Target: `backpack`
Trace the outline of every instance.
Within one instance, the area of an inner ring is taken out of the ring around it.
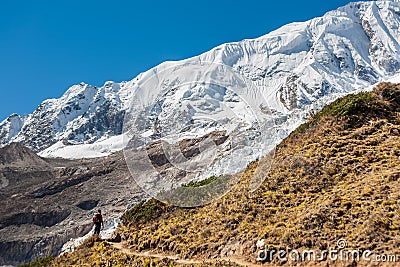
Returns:
[[[93,223],[95,223],[100,222],[99,217],[98,215],[100,214],[96,213],[93,215]]]

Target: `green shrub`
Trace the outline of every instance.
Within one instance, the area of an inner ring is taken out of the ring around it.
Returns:
[[[43,258],[38,258],[35,260],[31,262],[18,265],[18,267],[45,267],[50,266],[52,261],[54,258],[54,256],[47,256]]]
[[[149,200],[141,202],[125,213],[122,217],[122,222],[127,225],[134,225],[147,222],[155,219],[162,215],[167,207],[167,205],[153,198]]]
[[[219,178],[216,176],[212,176],[208,178],[200,181],[192,181],[187,184],[184,184],[183,187],[197,187],[204,186],[213,182],[217,179]]]

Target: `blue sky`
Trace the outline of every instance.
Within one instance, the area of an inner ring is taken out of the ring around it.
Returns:
[[[120,81],[132,79],[138,74],[166,60],[179,60],[202,53],[222,43],[261,36],[289,22],[308,20],[350,2],[342,0],[323,0],[283,1],[253,0],[240,1],[228,0],[174,1],[136,0],[67,0],[0,0],[0,15],[0,121],[12,113],[24,114],[32,112],[44,99],[60,97],[68,87],[81,81],[98,86],[109,80]]]

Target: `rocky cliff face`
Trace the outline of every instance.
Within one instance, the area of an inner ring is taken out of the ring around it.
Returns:
[[[103,213],[106,225],[113,226],[114,220],[119,218],[127,208],[149,197],[138,185],[137,181],[142,180],[152,185],[156,182],[139,171],[135,172],[128,170],[123,153],[118,152],[104,158],[74,160],[41,158],[29,149],[16,142],[0,149],[0,265],[9,264],[14,265],[48,255],[58,255],[66,241],[86,235],[92,228],[92,218],[94,211],[100,208]],[[149,158],[156,169],[166,175],[177,184],[189,181],[191,177],[169,163],[159,142],[155,142],[148,145],[146,149]],[[185,156],[194,159],[201,156],[197,139],[184,140],[179,144]],[[217,132],[210,135],[219,145],[223,145],[228,137],[221,132]],[[132,164],[137,165],[143,164],[143,158],[130,159]],[[202,139],[210,137],[205,135]],[[152,191],[161,189],[157,187]]]
[[[0,194],[0,265],[7,264],[18,264],[46,255],[55,255],[59,253],[63,244],[70,240],[84,235],[92,229],[91,217],[95,208],[102,208],[106,221],[110,222],[121,214],[130,203],[134,203],[143,197],[141,191],[134,185],[121,155],[116,155],[101,159],[93,160],[78,160],[72,161],[60,159],[45,159],[38,156],[29,149],[19,144],[12,144],[0,149],[0,177],[1,181]]]

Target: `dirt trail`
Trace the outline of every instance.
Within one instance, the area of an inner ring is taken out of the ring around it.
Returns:
[[[154,253],[150,251],[142,252],[136,252],[124,247],[122,243],[111,243],[111,244],[114,248],[119,250],[123,253],[130,255],[145,257],[150,257],[164,259],[162,258],[167,258],[176,261],[177,263],[184,264],[194,264],[211,263],[211,260],[206,259],[202,260],[185,259],[181,259],[177,256],[166,255],[164,254]],[[235,263],[241,266],[245,266],[250,267],[261,266],[245,261],[245,260],[238,257],[221,257],[223,258],[218,258],[214,260],[229,261]]]

